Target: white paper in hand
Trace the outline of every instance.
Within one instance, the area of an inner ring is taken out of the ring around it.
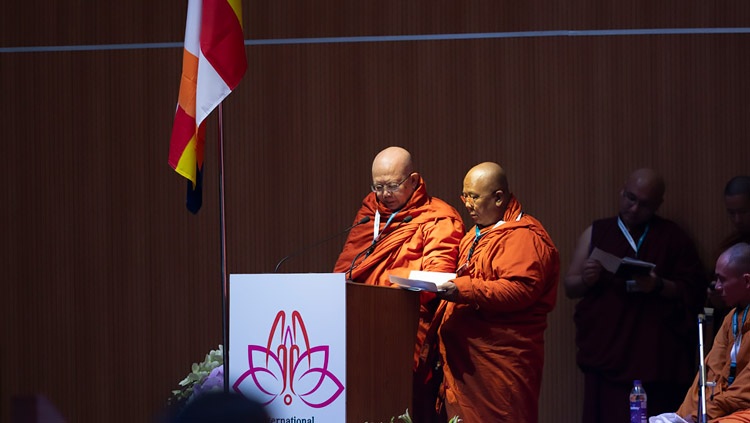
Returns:
[[[419,291],[439,292],[444,290],[442,287],[445,283],[455,278],[457,274],[453,273],[440,272],[418,271],[411,271],[408,278],[405,278],[393,275],[388,275],[391,282],[405,289]]]
[[[665,413],[655,416],[649,417],[649,423],[688,423],[688,422],[675,413]]]

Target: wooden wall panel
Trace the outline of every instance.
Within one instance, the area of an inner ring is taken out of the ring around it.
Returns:
[[[345,0],[320,0],[302,3],[291,0],[242,2],[246,37],[256,40],[272,39],[438,34],[490,33],[495,32],[678,28],[745,27],[750,17],[750,6],[745,0],[730,0],[719,3],[709,2],[669,0],[656,3],[646,0],[623,2],[603,2],[595,0],[571,0],[551,3],[543,0],[532,0],[520,3],[509,0],[485,1],[450,0],[437,3],[427,0],[402,1],[394,0],[349,2]],[[79,0],[69,0],[64,2],[45,1],[33,3],[11,2],[3,6],[3,12],[0,16],[0,47],[89,45],[182,42],[187,2],[90,2]]]
[[[325,0],[312,3],[301,3],[291,0],[280,0],[271,2],[251,2],[246,5],[247,29],[253,39],[297,38],[429,34],[450,34],[527,31],[653,28],[738,27],[746,26],[750,12],[747,2],[736,0],[718,4],[707,2],[685,2],[670,0],[656,3],[643,0],[624,2],[604,2],[593,0],[571,0],[563,2],[551,2],[540,0],[517,2],[503,0],[490,2],[453,0],[436,3],[428,0],[417,0],[408,2],[367,0],[355,3],[339,0]]]
[[[720,194],[728,177],[748,172],[749,36],[738,34],[531,38],[250,46],[248,75],[225,103],[225,183],[228,271],[234,273],[269,273],[282,257],[339,231],[348,225],[368,188],[371,159],[384,146],[399,144],[411,150],[432,194],[451,202],[469,220],[457,198],[465,170],[482,160],[496,160],[508,169],[511,187],[529,212],[543,221],[561,251],[564,273],[578,234],[592,219],[615,214],[619,189],[630,169],[651,165],[665,174],[669,190],[661,214],[682,223],[694,237],[708,266],[718,240],[730,230]],[[0,373],[1,421],[7,421],[10,396],[42,392],[72,421],[146,421],[161,409],[167,396],[194,363],[221,341],[220,272],[216,113],[209,120],[204,209],[195,217],[183,209],[185,184],[165,163],[181,63],[181,49],[135,49],[85,52],[0,53],[0,124],[7,138],[0,144],[7,201],[0,211],[4,232],[0,265],[5,271],[6,305],[2,312],[2,336]],[[717,7],[697,2],[613,5],[582,1],[554,7],[502,2],[484,9],[453,2],[440,8],[420,3],[319,3],[302,11],[283,1],[245,4],[246,30],[255,38],[274,38],[530,30],[653,27],[739,26],[748,19],[745,1]],[[44,10],[31,32],[31,11],[15,4],[0,19],[0,43],[5,46],[181,41],[185,14],[157,5],[120,11],[111,3],[91,7],[73,3]],[[575,364],[573,303],[560,290],[546,337],[546,360],[540,414],[542,422],[579,420],[582,382]],[[283,272],[328,272],[343,242],[342,236],[285,262]]]
[[[123,421],[143,421],[163,404],[170,391],[186,373],[190,364],[220,342],[220,300],[218,288],[209,289],[219,272],[215,210],[208,208],[199,217],[189,216],[183,211],[184,185],[166,165],[167,144],[174,105],[180,57],[180,51],[145,51],[8,55],[2,58],[13,66],[2,67],[2,124],[9,132],[0,149],[8,164],[1,173],[10,189],[0,216],[4,224],[2,265],[9,293],[3,313],[2,373],[3,421],[7,421],[10,395],[43,392],[70,421]],[[175,63],[171,72],[163,72],[161,62]]]

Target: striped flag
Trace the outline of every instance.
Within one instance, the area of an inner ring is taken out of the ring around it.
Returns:
[[[242,25],[241,0],[189,0],[188,5],[182,72],[178,101],[170,142],[169,164],[178,173],[188,179],[187,208],[195,214],[200,209],[202,200],[202,177],[205,135],[205,119],[231,92],[238,85],[246,70],[247,66]]]

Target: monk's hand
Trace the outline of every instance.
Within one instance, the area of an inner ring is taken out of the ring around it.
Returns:
[[[591,259],[587,259],[583,265],[581,276],[582,282],[588,289],[596,285],[599,281],[602,269],[601,264],[597,260]]]
[[[460,266],[456,271],[456,276],[463,276],[463,275],[468,273],[469,267],[468,262]]]
[[[451,281],[447,281],[440,286],[441,290],[437,292],[438,297],[444,300],[450,301],[454,301],[457,294],[457,289],[455,283]]]

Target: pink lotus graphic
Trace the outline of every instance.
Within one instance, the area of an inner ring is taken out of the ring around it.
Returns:
[[[287,325],[285,311],[278,311],[271,328],[266,346],[248,345],[248,361],[249,369],[242,374],[232,386],[235,391],[256,392],[255,397],[267,406],[281,396],[285,405],[291,405],[295,396],[309,406],[315,408],[323,408],[335,401],[343,393],[344,387],[340,380],[328,370],[329,356],[329,345],[311,347],[306,327],[299,312],[295,310],[291,316],[291,324]]]

